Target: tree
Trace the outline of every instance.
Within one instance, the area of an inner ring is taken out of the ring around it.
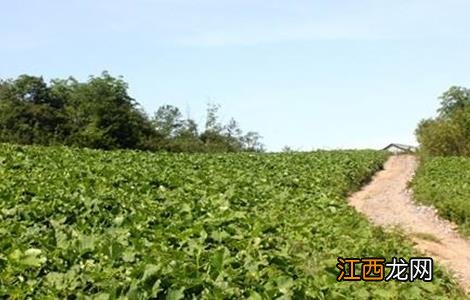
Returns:
[[[450,88],[440,97],[441,101],[441,106],[438,110],[440,117],[450,117],[457,111],[461,110],[470,109],[470,90],[463,87],[454,86]]]
[[[192,118],[188,118],[182,122],[182,126],[179,129],[176,135],[172,141],[170,145],[170,151],[181,152],[205,152],[205,146],[198,133],[198,127],[196,122]]]
[[[252,134],[244,137],[236,121],[232,118],[226,126],[220,123],[218,113],[219,105],[209,104],[207,111],[207,117],[204,131],[200,135],[196,122],[189,118],[184,120],[178,107],[170,105],[161,106],[151,120],[135,100],[128,93],[128,84],[120,77],[113,77],[107,71],[98,76],[92,76],[85,82],[80,82],[72,77],[65,79],[54,79],[47,84],[42,77],[23,75],[14,80],[0,80],[0,142],[49,145],[56,144],[103,149],[122,149],[161,150],[177,152],[223,152],[252,151],[260,148],[256,141],[260,139]]]
[[[61,136],[61,126],[63,123],[63,102],[52,94],[50,89],[41,77],[22,75],[15,80],[2,81],[0,85],[0,138],[2,142],[9,142],[25,144],[55,144]]]
[[[256,132],[250,131],[242,137],[243,150],[245,151],[256,152],[263,152],[264,150],[264,146],[261,142],[261,136]]]
[[[70,135],[67,139],[67,144],[96,148],[108,149],[123,148],[134,149],[147,148],[148,140],[153,134],[150,122],[135,100],[127,94],[128,85],[121,79],[110,76],[107,72],[103,72],[100,77],[92,77],[85,83],[78,83],[73,80],[68,83],[57,88],[63,91],[70,91],[67,101],[66,112],[69,122]]]
[[[206,147],[206,151],[213,152],[232,152],[247,151],[254,152],[252,151],[260,152],[265,150],[261,141],[261,137],[258,133],[251,131],[244,135],[237,122],[235,119],[231,118],[228,124],[224,125],[221,124],[218,117],[219,105],[209,104],[207,110],[207,114],[205,130],[201,135],[201,139],[204,143]]]
[[[165,106],[160,106],[155,114],[153,122],[155,126],[158,133],[165,138],[175,137],[182,128],[184,124],[180,110],[176,107],[171,105],[163,105]]]
[[[224,126],[223,127],[223,135],[225,136],[226,142],[230,152],[236,152],[241,151],[243,147],[242,134],[243,133],[239,126],[238,122],[233,118],[229,119],[229,123]]]
[[[211,152],[227,152],[231,150],[227,141],[225,137],[222,133],[223,128],[219,121],[218,114],[219,108],[220,110],[220,105],[212,104],[208,104],[207,111],[205,126],[205,131],[200,135],[200,139],[201,139],[205,146],[206,151]]]
[[[207,113],[205,127],[205,131],[211,131],[209,132],[219,133],[222,131],[222,127],[219,121],[218,114],[218,113],[220,109],[220,105],[209,103],[207,109]]]
[[[420,144],[421,152],[425,155],[466,155],[470,155],[470,92],[468,89],[459,87],[452,87],[441,96],[441,106],[438,111],[438,117],[421,121],[416,130],[417,139]]]
[[[156,129],[159,138],[157,142],[157,148],[160,149],[173,152],[199,152],[203,151],[204,143],[200,140],[197,127],[197,123],[193,120],[189,118],[184,120],[180,111],[177,107],[170,105],[164,105],[159,108],[154,116],[153,123]]]
[[[281,152],[286,153],[291,153],[295,152],[290,146],[286,145],[281,149]]]

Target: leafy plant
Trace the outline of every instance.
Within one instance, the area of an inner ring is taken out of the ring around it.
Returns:
[[[405,238],[373,227],[345,202],[346,195],[357,188],[382,166],[388,154],[371,151],[321,151],[308,153],[258,154],[174,154],[125,151],[104,151],[51,147],[0,145],[0,296],[12,299],[37,298],[84,298],[91,296],[101,299],[191,298],[308,299],[342,299],[351,297],[377,299],[455,298],[462,296],[453,281],[439,269],[435,270],[434,282],[396,283],[337,283],[335,263],[338,256],[363,257],[409,257],[416,254]]]
[[[414,196],[417,201],[435,206],[441,216],[458,224],[460,230],[463,234],[470,235],[470,158],[464,157],[435,157],[425,159],[418,170],[412,184],[414,192]]]

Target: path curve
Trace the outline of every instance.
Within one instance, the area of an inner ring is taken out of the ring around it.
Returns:
[[[437,216],[436,210],[431,207],[419,205],[412,201],[411,193],[408,187],[408,183],[412,179],[418,163],[416,158],[411,155],[398,155],[390,158],[384,165],[384,170],[377,173],[369,184],[349,198],[349,203],[359,211],[365,214],[374,224],[386,227],[399,226],[409,235],[415,244],[415,248],[431,257],[440,264],[445,266],[454,272],[462,287],[466,292],[470,294],[470,240],[461,237],[456,230],[456,225]]]

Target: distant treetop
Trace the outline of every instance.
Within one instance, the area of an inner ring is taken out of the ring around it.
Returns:
[[[216,105],[208,105],[207,120],[203,131],[199,132],[197,123],[189,118],[184,119],[179,109],[170,105],[163,105],[158,109],[153,118],[149,118],[136,100],[129,96],[127,83],[120,77],[114,77],[104,71],[100,76],[90,76],[86,82],[79,82],[73,77],[52,80],[47,84],[42,77],[22,75],[15,79],[0,80],[0,142],[24,144],[56,145],[56,144],[103,149],[135,149],[156,151],[160,150],[178,152],[218,152],[263,151],[260,135],[254,132],[243,133],[237,122],[233,119],[226,125],[220,123],[217,114],[220,107]]]

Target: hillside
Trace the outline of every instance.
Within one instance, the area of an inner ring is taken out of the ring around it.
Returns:
[[[421,165],[413,182],[413,189],[416,200],[424,204],[435,206],[441,216],[458,224],[461,232],[466,235],[470,235],[470,157],[433,157],[431,158],[426,158]]]
[[[70,297],[99,296],[103,299],[126,296],[131,299],[153,297],[179,299],[183,297],[222,298],[266,298],[287,297],[321,299],[329,298],[372,297],[377,299],[458,297],[459,293],[454,282],[437,267],[433,283],[364,282],[346,283],[337,281],[336,257],[410,257],[416,254],[406,239],[373,227],[347,204],[346,196],[357,189],[382,167],[388,154],[374,151],[321,151],[309,153],[274,154],[169,154],[126,151],[81,150],[61,147],[14,146],[5,144],[0,146],[0,194],[2,198],[0,225],[0,295],[12,298]]]

